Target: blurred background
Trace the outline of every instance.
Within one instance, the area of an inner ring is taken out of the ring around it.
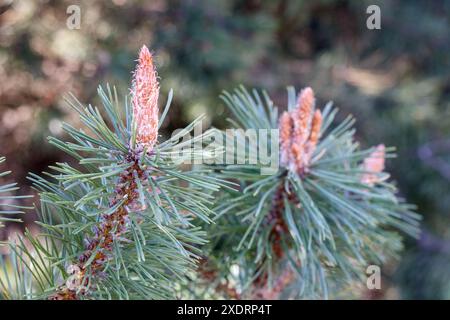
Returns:
[[[398,184],[401,196],[417,206],[424,218],[422,235],[419,241],[408,239],[402,256],[384,268],[383,290],[375,292],[362,292],[352,295],[358,298],[450,299],[450,1],[441,0],[427,1],[324,0],[310,1],[288,0],[151,0],[145,1],[117,0],[103,1],[0,0],[0,154],[6,156],[8,170],[13,170],[13,179],[25,186],[27,171],[40,172],[55,161],[67,161],[64,156],[45,142],[48,135],[62,136],[61,121],[79,124],[76,116],[63,101],[64,93],[73,92],[81,101],[99,105],[95,92],[98,84],[108,82],[117,86],[126,95],[139,48],[145,43],[154,52],[162,87],[162,102],[170,88],[174,89],[174,102],[164,128],[165,134],[183,126],[202,113],[207,113],[210,124],[224,128],[227,114],[218,96],[223,89],[230,90],[239,84],[267,89],[278,106],[286,105],[286,85],[293,85],[298,89],[307,85],[315,90],[320,107],[331,99],[340,108],[342,117],[351,112],[357,119],[357,136],[364,148],[379,143],[396,146],[398,157],[388,162],[388,169]],[[377,4],[381,10],[381,30],[369,30],[366,26],[367,6]],[[69,5],[78,5],[81,10],[81,29],[70,30],[65,23],[70,15],[66,11]],[[0,238],[6,238],[17,226],[11,225],[1,231]],[[35,219],[30,212],[25,219],[29,224]],[[21,193],[31,192],[26,186]]]

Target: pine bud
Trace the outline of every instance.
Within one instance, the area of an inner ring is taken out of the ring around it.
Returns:
[[[305,143],[308,137],[312,118],[313,111],[315,106],[315,99],[313,90],[309,87],[302,89],[299,95],[297,103],[297,108],[293,111],[295,134],[295,138],[299,144]]]
[[[132,87],[132,94],[133,116],[136,126],[136,141],[137,145],[146,148],[147,151],[151,151],[156,143],[158,132],[158,107],[159,85],[155,68],[153,64],[153,58],[147,47],[144,45],[140,51],[138,62],[136,69],[133,76]]]
[[[378,175],[384,170],[385,166],[385,148],[384,144],[379,144],[376,148],[368,157],[363,160],[362,169],[367,172],[363,174],[362,179],[361,177],[361,182],[366,184],[372,186],[376,183],[382,180]]]
[[[315,150],[320,137],[320,132],[322,124],[322,115],[320,110],[316,110],[314,114],[311,126],[311,131],[308,142],[307,143],[305,149],[306,147],[306,152],[307,156],[306,157],[307,161],[305,165],[307,167],[309,166],[312,156]]]
[[[289,162],[292,133],[293,125],[291,116],[289,112],[284,112],[281,116],[279,120],[279,126],[280,134],[279,132],[281,160],[280,158],[281,165],[286,166]]]
[[[299,174],[303,174],[308,171],[312,156],[314,152],[319,139],[322,122],[322,116],[320,110],[314,112],[315,102],[314,93],[312,89],[308,87],[300,92],[297,103],[297,107],[289,112],[284,112],[280,118],[279,124],[280,134],[280,142],[281,156],[280,163],[290,170]]]

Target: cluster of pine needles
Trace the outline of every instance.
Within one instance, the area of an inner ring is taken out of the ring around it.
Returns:
[[[173,161],[182,147],[201,144],[218,133],[226,138],[226,133],[214,128],[187,140],[182,138],[203,121],[200,117],[166,141],[160,142],[159,130],[168,112],[172,98],[172,90],[168,95],[164,109],[159,113],[159,82],[151,53],[145,46],[141,49],[129,94],[120,99],[116,89],[108,86],[97,89],[103,108],[85,105],[71,95],[67,102],[79,115],[85,129],[78,129],[66,123],[62,126],[69,142],[51,136],[48,142],[72,158],[72,163],[56,163],[40,175],[30,173],[28,178],[37,194],[33,209],[18,205],[27,196],[17,196],[17,184],[0,185],[0,224],[18,222],[17,216],[25,210],[34,210],[38,216],[39,234],[28,230],[2,243],[0,259],[0,299],[41,299],[64,300],[87,299],[165,299],[170,298],[287,299],[332,297],[344,286],[364,279],[366,266],[373,264],[380,265],[402,250],[402,233],[415,237],[419,229],[419,217],[411,206],[398,197],[398,192],[384,169],[385,159],[393,156],[393,149],[380,145],[363,151],[354,139],[353,118],[349,117],[338,124],[335,118],[337,111],[330,102],[322,109],[316,107],[313,89],[306,88],[297,94],[293,88],[288,88],[287,108],[281,115],[267,93],[243,88],[221,95],[233,115],[229,122],[237,129],[279,132],[280,167],[269,175],[261,175],[263,166],[258,164],[184,165],[182,161]],[[192,161],[215,157],[216,153],[191,151],[188,158]],[[236,137],[238,146],[251,155],[261,146],[250,148],[243,135]],[[9,173],[0,173],[1,180]]]

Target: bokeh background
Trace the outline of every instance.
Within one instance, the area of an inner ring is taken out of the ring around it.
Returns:
[[[267,89],[279,107],[286,105],[286,85],[293,85],[298,89],[309,84],[316,92],[320,106],[332,99],[341,110],[341,117],[351,112],[357,119],[357,136],[363,146],[383,143],[396,146],[398,157],[388,162],[388,169],[398,184],[401,195],[416,205],[424,218],[422,237],[418,240],[407,239],[403,255],[384,268],[383,291],[354,293],[353,297],[361,298],[450,299],[450,5],[450,1],[440,0],[429,1],[321,0],[311,1],[289,0],[151,0],[145,1],[117,0],[105,1],[0,0],[0,154],[8,158],[8,169],[14,172],[13,178],[24,186],[22,193],[30,192],[26,178],[27,172],[41,172],[54,161],[66,161],[63,155],[45,142],[48,135],[61,136],[61,122],[65,121],[78,125],[77,117],[62,100],[65,93],[72,92],[82,101],[97,104],[96,89],[98,84],[108,82],[117,86],[122,94],[127,93],[137,53],[142,44],[149,46],[156,56],[163,96],[172,87],[175,93],[173,107],[164,128],[165,134],[186,124],[202,113],[207,113],[210,124],[224,128],[227,113],[218,96],[222,90],[230,90],[239,84]],[[366,7],[376,3],[381,9],[381,30],[368,30],[366,26]],[[76,4],[81,8],[81,30],[70,30],[66,25],[68,6]],[[0,236],[4,238],[19,226],[9,225]],[[30,212],[25,219],[30,226],[35,217]]]

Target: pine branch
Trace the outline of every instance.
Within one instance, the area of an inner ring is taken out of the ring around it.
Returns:
[[[380,264],[390,257],[395,257],[402,247],[399,231],[417,238],[419,230],[419,216],[412,211],[414,207],[405,203],[396,196],[397,191],[392,183],[387,182],[388,174],[383,171],[385,158],[393,157],[392,149],[381,146],[362,151],[354,140],[353,118],[349,117],[340,123],[335,123],[336,110],[329,104],[322,110],[315,110],[315,101],[311,88],[304,89],[298,96],[292,88],[288,89],[288,109],[278,118],[278,110],[265,92],[261,95],[255,90],[250,92],[241,87],[232,94],[226,93],[221,96],[235,117],[231,122],[242,129],[279,129],[281,166],[273,176],[260,176],[262,165],[233,165],[223,166],[219,177],[238,181],[240,188],[234,192],[224,190],[217,203],[217,224],[208,228],[211,240],[207,257],[216,257],[215,265],[220,267],[217,279],[233,279],[236,289],[242,297],[259,298],[301,297],[318,298],[327,297],[342,286],[364,278],[367,264]],[[248,149],[246,142],[242,140],[237,143]]]
[[[88,267],[92,276],[98,276],[104,269],[106,261],[112,259],[114,241],[116,241],[127,231],[126,226],[129,220],[127,206],[133,205],[139,197],[138,185],[139,181],[148,179],[147,174],[139,164],[139,160],[135,155],[131,155],[135,157],[127,159],[127,163],[132,164],[129,168],[120,174],[118,185],[113,198],[110,202],[109,207],[114,209],[111,214],[102,214],[99,225],[95,230],[93,237],[86,240],[87,244],[87,248],[79,257],[76,263],[68,267],[68,272],[73,277],[65,285],[59,288],[57,293],[51,297],[51,299],[61,300],[59,299],[70,300],[76,299],[78,293],[82,295],[87,294],[87,284],[77,292],[86,275]]]
[[[280,165],[278,171],[269,176],[261,175],[262,164],[250,164],[249,158],[259,153],[258,146],[247,146],[245,134],[236,135],[238,149],[246,151],[246,164],[192,167],[188,170],[182,165],[185,160],[214,159],[223,152],[222,148],[195,150],[180,155],[180,149],[201,144],[220,133],[227,142],[227,133],[211,130],[187,141],[183,138],[202,120],[202,116],[164,142],[158,142],[158,131],[169,109],[172,96],[170,91],[162,116],[158,117],[159,85],[151,54],[145,46],[141,50],[130,93],[119,102],[117,90],[108,86],[97,89],[103,108],[82,105],[73,95],[67,101],[83,121],[84,129],[77,129],[67,123],[62,126],[71,141],[50,137],[48,142],[73,158],[77,164],[57,163],[41,176],[31,173],[29,178],[39,195],[39,203],[35,207],[41,232],[36,235],[28,231],[7,243],[10,255],[0,260],[0,266],[6,274],[11,267],[14,284],[0,279],[1,298],[50,299],[157,299],[179,297],[245,299],[314,298],[326,298],[342,287],[365,276],[364,269],[368,264],[379,264],[396,255],[402,248],[402,233],[417,237],[419,217],[412,206],[397,197],[397,190],[384,169],[385,158],[393,157],[392,149],[381,145],[363,151],[354,139],[353,118],[349,117],[340,123],[335,122],[336,111],[329,102],[322,110],[316,109],[313,90],[308,87],[297,94],[293,88],[288,88],[288,106],[281,116],[267,93],[241,88],[221,96],[235,117],[229,121],[239,129],[277,129],[279,133]],[[16,220],[5,216],[20,213],[21,206],[8,202],[2,207],[0,222]],[[0,185],[0,201],[16,200],[16,184]]]
[[[36,209],[39,215],[38,224],[42,231],[36,237],[27,232],[23,241],[8,244],[25,271],[30,275],[33,284],[22,297],[37,299],[158,299],[174,297],[178,281],[187,273],[194,270],[201,252],[199,247],[205,244],[205,232],[195,225],[195,221],[211,222],[212,193],[230,184],[213,176],[206,170],[180,170],[181,160],[173,156],[179,151],[181,145],[195,142],[204,137],[195,137],[190,141],[179,142],[180,138],[175,136],[164,142],[158,143],[158,129],[169,109],[172,93],[170,93],[162,118],[158,119],[158,106],[159,86],[151,55],[147,48],[143,47],[133,79],[131,94],[131,106],[127,97],[120,104],[116,89],[108,86],[104,89],[99,87],[98,93],[103,105],[102,109],[90,105],[85,106],[72,95],[66,102],[78,113],[87,131],[64,124],[63,129],[72,140],[67,142],[51,137],[49,142],[76,160],[78,164],[57,163],[41,176],[30,173],[29,178],[40,197],[40,202]],[[205,156],[193,150],[187,155],[193,159]],[[201,117],[183,131],[189,134]]]

